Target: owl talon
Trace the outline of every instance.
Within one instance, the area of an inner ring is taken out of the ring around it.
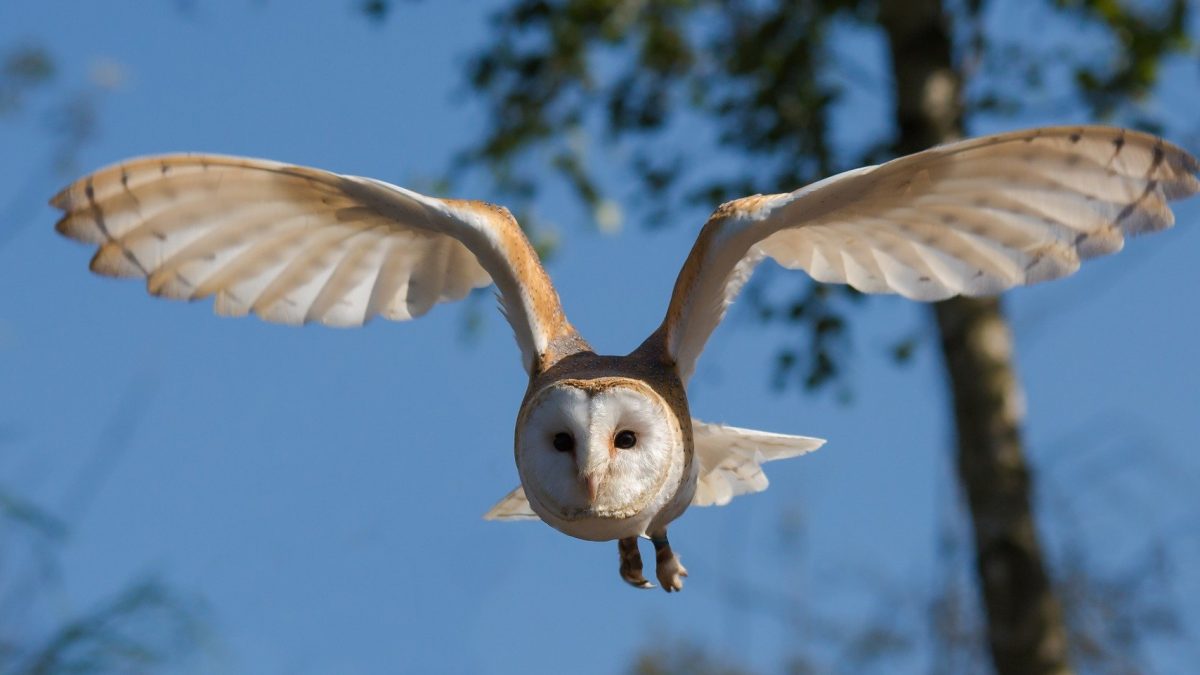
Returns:
[[[632,586],[639,589],[654,589],[656,585],[650,582],[642,576],[634,578],[623,577],[624,580]]]
[[[659,562],[656,569],[656,574],[664,590],[669,593],[681,591],[684,585],[683,578],[688,576],[688,572],[679,561],[678,556],[672,555],[670,559],[665,562]]]
[[[636,537],[618,540],[618,545],[620,557],[620,575],[623,580],[636,588],[645,589],[654,588],[654,585],[645,578],[643,572],[643,566]]]
[[[687,570],[681,563],[679,557],[671,549],[664,531],[660,536],[651,535],[651,540],[656,550],[656,575],[664,590],[669,593],[681,591],[684,585],[683,578],[688,576]]]

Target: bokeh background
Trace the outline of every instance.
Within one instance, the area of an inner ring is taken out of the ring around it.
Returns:
[[[506,201],[505,188],[484,168],[451,169],[491,126],[489,107],[463,74],[497,32],[489,17],[506,2],[111,2],[3,1],[0,13],[0,210],[0,672],[52,672],[67,661],[98,664],[91,672],[348,673],[702,672],[703,668],[773,672],[986,672],[961,496],[952,478],[953,433],[936,341],[923,308],[891,297],[855,302],[838,384],[811,393],[778,378],[778,351],[793,342],[793,326],[762,321],[752,302],[739,304],[709,344],[690,390],[698,419],[830,439],[818,453],[770,466],[771,489],[721,508],[693,509],[672,528],[672,540],[692,574],[680,595],[630,590],[618,579],[615,546],[571,540],[538,523],[485,523],[480,516],[517,483],[510,439],[524,380],[510,332],[485,293],[406,325],[377,321],[361,329],[293,328],[213,317],[208,304],[150,300],[138,283],[98,278],[87,272],[88,249],[56,237],[47,199],[70,178],[140,153],[194,150],[270,158],[378,178],[432,193]],[[1134,636],[1110,672],[1187,672],[1200,661],[1196,443],[1200,435],[1200,317],[1193,290],[1200,287],[1200,198],[1175,205],[1179,227],[1089,264],[1074,278],[1011,293],[1008,299],[1027,404],[1027,442],[1036,477],[1038,522],[1058,581],[1101,610],[1099,635],[1119,621]],[[589,203],[561,173],[526,159],[538,195],[520,199],[572,321],[601,352],[625,353],[658,324],[676,274],[709,208],[690,201],[645,226],[654,204],[635,197],[626,165],[641,141],[597,135],[573,138],[613,201]],[[889,129],[887,45],[877,33],[835,24],[832,77],[845,89],[832,114],[834,146],[852,148]],[[1165,134],[1196,152],[1200,82],[1194,48],[1165,56],[1152,91],[1128,110],[1162,120]],[[1102,52],[1096,33],[1033,2],[982,11],[979,22],[999,34]],[[1031,97],[1047,104],[1016,114],[977,117],[972,133],[1092,119],[1053,82]],[[761,272],[756,290],[779,299],[808,282],[776,271]],[[686,143],[706,138],[700,121],[683,119],[671,132]],[[715,149],[699,171],[719,173],[731,151]],[[1191,13],[1186,33],[1200,35],[1200,18]],[[34,662],[58,646],[60,663]]]

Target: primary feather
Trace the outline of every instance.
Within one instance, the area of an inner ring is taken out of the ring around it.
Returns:
[[[667,350],[687,380],[704,345],[759,260],[766,255],[785,267],[804,269],[817,281],[849,284],[862,292],[899,294],[926,302],[958,295],[981,295],[1071,274],[1084,259],[1121,250],[1125,236],[1167,228],[1175,222],[1166,202],[1200,192],[1197,161],[1182,149],[1150,134],[1106,127],[1060,127],[1008,133],[952,143],[879,165],[846,172],[787,194],[748,197],[720,206],[705,225],[678,278],[664,325]]]
[[[169,155],[128,161],[99,171],[67,187],[50,202],[65,212],[56,229],[66,236],[100,246],[91,263],[93,271],[114,277],[146,277],[148,290],[156,296],[190,300],[215,296],[215,312],[233,317],[253,313],[269,321],[292,324],[315,322],[338,326],[358,326],[376,315],[398,321],[422,316],[435,304],[460,299],[473,289],[497,282],[503,310],[512,326],[528,371],[556,337],[574,333],[562,312],[558,297],[529,243],[506,210],[480,202],[435,199],[379,181],[268,161],[211,155]]]

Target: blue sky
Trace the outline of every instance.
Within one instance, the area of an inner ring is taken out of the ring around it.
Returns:
[[[784,335],[737,311],[709,344],[692,387],[693,413],[700,419],[831,439],[818,453],[770,467],[771,490],[718,509],[694,509],[672,528],[672,539],[692,574],[682,595],[629,590],[618,579],[615,545],[574,541],[536,523],[486,524],[479,516],[517,483],[511,447],[513,417],[526,384],[507,325],[487,306],[482,336],[467,338],[462,308],[444,305],[419,321],[346,331],[215,318],[208,306],[152,301],[136,283],[97,278],[87,272],[88,250],[54,235],[52,210],[41,205],[64,181],[41,170],[49,146],[32,118],[0,126],[0,204],[18,204],[19,226],[0,250],[0,424],[17,438],[0,448],[0,483],[70,514],[75,482],[123,407],[137,408],[136,426],[72,525],[55,612],[80,611],[137,575],[155,573],[208,605],[214,644],[181,671],[241,673],[522,672],[620,673],[637,649],[665,638],[700,639],[716,651],[766,670],[785,659],[797,627],[733,600],[744,583],[857,621],[890,600],[863,590],[878,578],[919,591],[935,584],[935,525],[955,504],[946,460],[952,443],[937,357],[927,340],[909,367],[894,368],[884,353],[894,336],[924,326],[924,308],[886,297],[866,302],[856,325],[853,405],[769,389],[771,357]],[[120,64],[125,81],[101,102],[100,135],[81,155],[82,171],[138,154],[193,150],[267,157],[423,188],[484,125],[482,107],[464,96],[461,73],[467,54],[487,36],[482,2],[403,3],[382,28],[352,13],[350,2],[202,3],[184,14],[168,3],[44,1],[0,6],[0,44],[45,43],[61,62],[60,91],[83,85],[97,64]],[[1200,325],[1192,289],[1200,287],[1200,198],[1176,206],[1179,229],[1131,245],[1067,280],[1010,294],[1028,406],[1027,437],[1035,459],[1054,467],[1043,486],[1042,509],[1069,502],[1077,514],[1075,535],[1101,547],[1100,564],[1119,567],[1148,531],[1168,533],[1179,555],[1194,561],[1200,550],[1194,527],[1195,443],[1200,434],[1200,354],[1193,344]],[[705,214],[654,230],[601,235],[563,194],[553,190],[536,208],[557,226],[563,246],[549,267],[572,321],[600,351],[625,353],[658,324],[676,273]],[[1174,109],[1195,109],[1195,76],[1162,97]],[[1193,565],[1176,578],[1178,597],[1196,598],[1200,584]],[[802,521],[803,544],[787,543],[779,532]],[[870,124],[877,112],[847,110],[848,119]],[[483,183],[460,197],[489,198]]]

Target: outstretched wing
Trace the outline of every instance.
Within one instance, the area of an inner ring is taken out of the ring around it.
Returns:
[[[984,295],[1073,273],[1082,259],[1120,251],[1126,236],[1168,228],[1175,220],[1166,202],[1200,192],[1197,160],[1175,145],[1145,133],[1106,127],[1063,127],[1021,131],[955,142],[880,165],[849,171],[787,194],[747,197],[720,206],[704,226],[678,278],[660,335],[686,383],[708,338],[761,258],[767,255],[785,267],[805,269],[817,281],[845,283],[868,293],[895,293],[927,302],[957,295]]]
[[[768,486],[768,480],[761,467],[765,462],[798,456],[819,448],[826,442],[822,439],[779,434],[745,429],[725,425],[705,423],[692,418],[695,458],[698,463],[697,487],[691,504],[695,506],[726,505],[737,495],[764,491]],[[484,520],[529,520],[538,519],[529,504],[522,486],[518,486],[503,498],[485,514]]]
[[[561,309],[558,297],[529,242],[507,210],[481,202],[436,199],[379,181],[263,160],[196,154],[139,158],[102,169],[71,184],[50,201],[65,213],[56,230],[69,237],[99,246],[90,269],[107,276],[147,278],[148,291],[157,296],[193,300],[215,295],[215,312],[236,317],[252,313],[270,321],[292,324],[315,322],[338,326],[359,326],[377,314],[396,321],[419,317],[437,303],[461,299],[472,289],[496,282],[503,310],[512,326],[527,370],[531,370],[554,339],[575,334]]]
[[[766,462],[798,456],[819,448],[826,442],[822,439],[779,434],[745,429],[724,425],[706,423],[692,419],[695,459],[699,462],[697,488],[691,504],[696,506],[725,505],[734,497],[744,494],[763,491],[769,486],[761,465]]]

